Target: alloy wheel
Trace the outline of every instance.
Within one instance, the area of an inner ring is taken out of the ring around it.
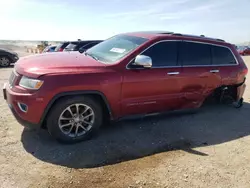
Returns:
[[[95,116],[94,112],[92,108],[85,104],[74,104],[69,106],[61,113],[61,114],[58,121],[58,125],[63,134],[74,138],[79,137],[87,133],[92,127],[94,122]]]
[[[4,67],[9,66],[10,62],[10,60],[6,57],[0,57],[0,66]]]

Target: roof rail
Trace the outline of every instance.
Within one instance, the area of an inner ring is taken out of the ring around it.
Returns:
[[[180,33],[174,33],[171,35],[182,36],[184,35]]]
[[[222,42],[225,42],[225,40],[221,39],[215,39]]]
[[[172,35],[179,36],[194,37],[200,38],[204,38],[212,40],[218,40],[216,41],[226,42],[224,40],[215,38],[205,37],[205,35],[199,35],[201,36],[195,35],[184,34],[178,33],[172,33]]]
[[[174,34],[174,32],[167,31],[162,33],[160,34]]]

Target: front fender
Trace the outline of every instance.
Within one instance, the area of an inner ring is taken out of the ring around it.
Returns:
[[[46,107],[42,116],[39,124],[42,125],[48,113],[51,108],[55,103],[56,101],[62,97],[72,96],[77,95],[87,95],[85,94],[91,95],[91,94],[95,95],[99,95],[103,100],[107,108],[111,119],[113,119],[113,114],[109,103],[106,97],[102,92],[98,91],[94,91],[88,90],[90,91],[72,91],[59,93],[54,96],[50,101]]]

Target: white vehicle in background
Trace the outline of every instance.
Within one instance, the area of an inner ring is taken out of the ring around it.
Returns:
[[[53,52],[54,52],[57,46],[55,45],[52,45],[48,46],[44,49],[42,53]]]

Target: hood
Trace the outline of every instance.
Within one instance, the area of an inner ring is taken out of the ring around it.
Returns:
[[[65,73],[87,72],[91,72],[96,71],[101,68],[105,67],[106,65],[93,59],[90,57],[85,55],[78,52],[51,52],[53,53],[48,53],[23,57],[15,64],[15,70],[19,73],[27,76],[36,78],[42,75],[48,74]]]

